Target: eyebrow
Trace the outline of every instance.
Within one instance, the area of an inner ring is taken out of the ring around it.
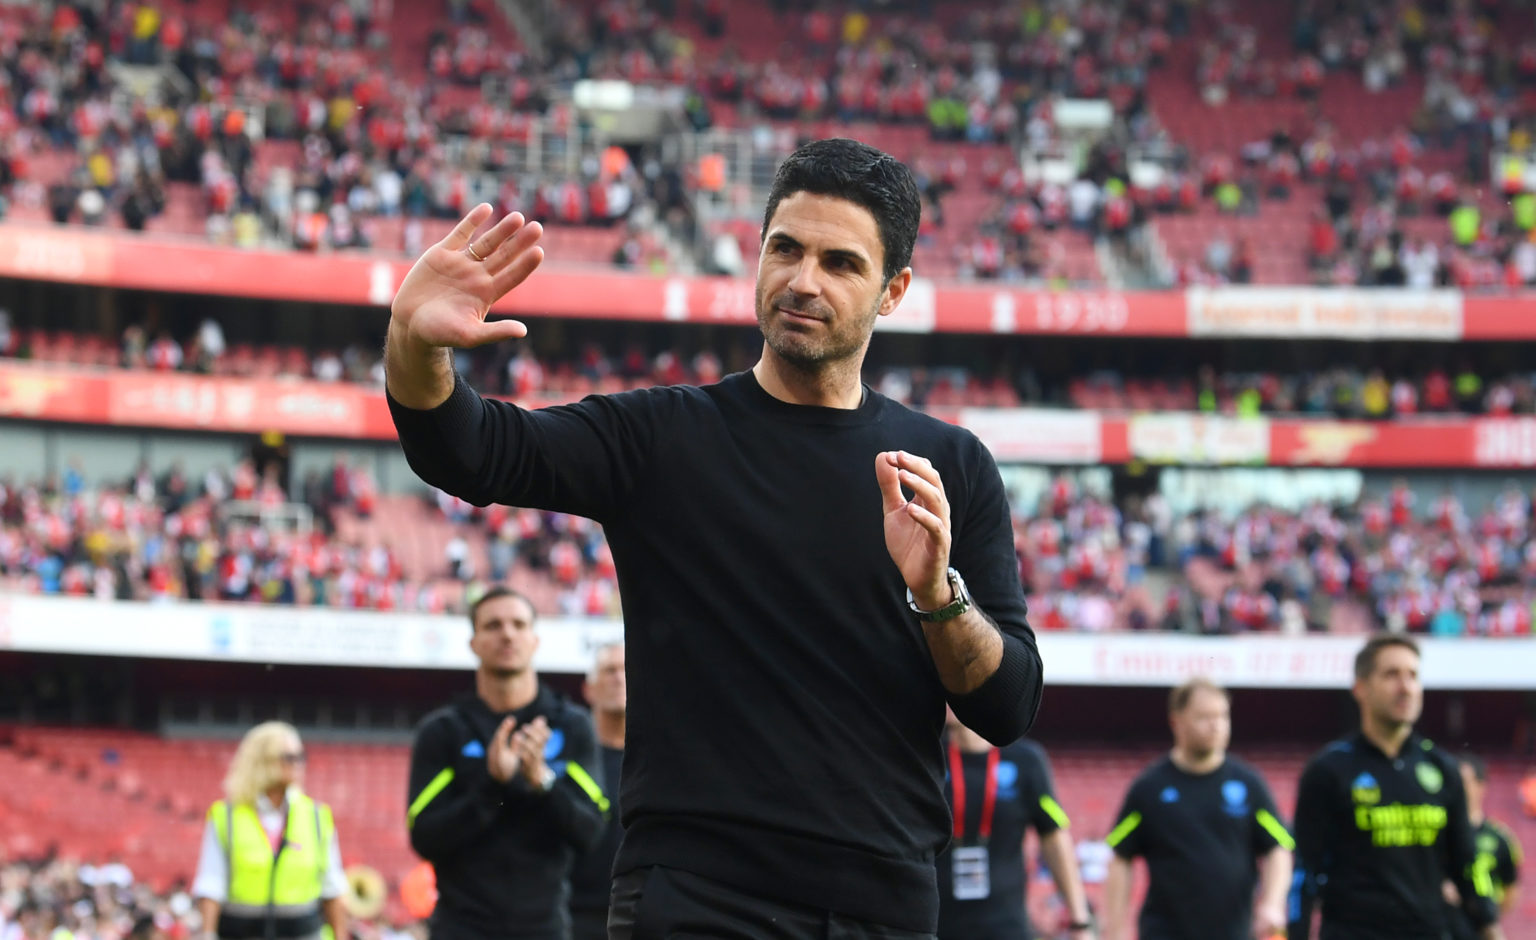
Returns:
[[[849,262],[861,271],[869,268],[872,263],[863,253],[854,249],[832,248],[821,252],[824,256]],[[801,249],[805,247],[801,242],[789,235],[776,231],[767,238],[768,244],[784,244]]]

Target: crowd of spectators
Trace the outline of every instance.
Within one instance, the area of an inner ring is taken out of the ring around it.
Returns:
[[[1425,414],[1478,414],[1494,416],[1536,413],[1536,372],[1503,371],[1461,362],[1450,367],[1435,364],[1416,371],[1345,364],[1326,365],[1307,372],[1218,370],[1210,366],[1167,364],[1162,375],[1100,369],[1062,381],[1044,380],[1033,370],[938,364],[923,366],[871,365],[866,380],[890,398],[917,407],[1012,407],[1027,405],[1121,411],[1188,411],[1240,415],[1294,415],[1383,420]],[[0,309],[0,356],[149,370],[240,377],[282,377],[383,386],[383,368],[376,344],[352,343],[340,349],[229,345],[218,319],[206,318],[187,336],[130,325],[115,348],[97,338],[15,329]],[[653,351],[632,342],[618,349],[587,341],[576,350],[542,355],[534,342],[457,353],[455,365],[479,390],[532,403],[548,403],[654,385],[707,384],[750,365],[751,346],[724,344],[690,353],[674,347]]]
[[[136,880],[130,868],[120,860],[94,866],[60,858],[29,862],[0,863],[0,937],[4,940],[53,940],[69,936],[79,940],[188,940],[200,922],[193,901],[182,886],[160,894]]]
[[[97,864],[61,857],[44,845],[14,855],[14,861],[0,857],[0,940],[188,940],[201,935],[202,920],[184,882],[158,888],[137,879],[132,869],[119,858]],[[425,923],[395,923],[387,919],[373,920],[352,919],[349,928],[354,940],[422,940],[426,935]],[[11,834],[15,837],[30,835],[24,831]]]
[[[276,243],[304,250],[370,247],[371,219],[401,217],[384,249],[419,253],[423,218],[456,218],[480,198],[536,212],[556,225],[630,226],[623,261],[653,263],[660,249],[643,236],[658,217],[687,208],[678,171],[647,151],[639,165],[608,153],[582,152],[567,175],[539,166],[514,171],[514,154],[537,118],[551,121],[545,153],[561,158],[572,113],[526,81],[509,81],[509,100],[494,107],[477,101],[479,80],[494,71],[520,69],[521,53],[494,45],[485,24],[462,16],[464,4],[452,4],[415,76],[392,69],[387,2],[340,0],[331,4],[238,6],[226,21],[200,16],[195,8],[153,3],[59,3],[48,17],[18,7],[0,26],[0,190],[14,201],[43,208],[54,221],[142,228],[167,209],[169,185],[196,185],[208,234],[216,240],[248,247]],[[173,67],[185,85],[161,88],[162,105],[120,103],[108,59]],[[277,159],[262,161],[261,148],[275,141],[293,142]],[[55,168],[62,155],[66,172],[38,173],[40,167]],[[503,170],[488,184],[484,172]],[[475,93],[454,94],[468,83]]]
[[[1240,4],[1213,5],[1214,25],[1200,45],[1194,78],[1206,103],[1240,109],[1242,100],[1296,98],[1308,103],[1307,118],[1233,151],[1189,155],[1145,200],[1187,211],[1206,200],[1230,215],[1265,215],[1265,202],[1294,199],[1299,189],[1316,202],[1302,248],[1315,283],[1339,285],[1485,288],[1536,284],[1536,195],[1521,164],[1492,167],[1495,153],[1530,154],[1536,123],[1536,42],[1531,41],[1529,4],[1495,1],[1450,4],[1296,3],[1288,51],[1276,56]],[[1355,83],[1362,98],[1410,82],[1424,89],[1419,104],[1400,126],[1379,137],[1340,132],[1317,105],[1330,75]],[[1244,237],[1217,233],[1203,258],[1186,258],[1174,276],[1183,283],[1245,283],[1253,278],[1253,246]]]
[[[382,610],[457,611],[463,594],[429,580],[407,580],[394,550],[381,541],[339,538],[331,523],[339,509],[365,519],[373,513],[378,493],[369,473],[339,460],[328,476],[313,471],[291,493],[285,490],[273,463],[259,474],[253,461],[241,460],[228,475],[216,469],[193,481],[175,465],[157,475],[144,464],[124,483],[90,487],[73,464],[58,479],[39,482],[0,481],[0,583],[22,591],[124,600],[168,601],[187,600],[250,601]],[[287,511],[296,504],[308,508],[308,515]]]
[[[374,219],[399,217],[380,249],[419,252],[423,218],[454,218],[481,197],[561,225],[626,226],[613,262],[662,270],[673,261],[661,225],[682,244],[702,240],[689,193],[710,183],[651,148],[580,150],[559,173],[519,162],[532,134],[557,159],[580,120],[560,92],[578,78],[616,78],[683,88],[697,130],[726,115],[733,122],[925,124],[936,141],[1015,144],[1039,154],[1053,147],[1056,97],[1106,99],[1117,117],[1105,155],[1069,184],[1025,184],[1016,169],[994,159],[968,167],[963,145],[948,160],[913,159],[926,202],[924,239],[950,245],[962,277],[1061,280],[1056,231],[1068,227],[1121,240],[1157,212],[1189,211],[1207,200],[1232,213],[1255,212],[1304,184],[1322,195],[1304,247],[1319,283],[1482,286],[1536,283],[1536,196],[1512,176],[1490,181],[1495,197],[1480,198],[1492,152],[1529,150],[1535,117],[1536,43],[1505,26],[1517,4],[1295,4],[1290,52],[1277,57],[1237,4],[1045,2],[1000,6],[889,2],[876,8],[783,2],[774,7],[776,21],[795,24],[792,40],[747,42],[739,10],[718,0],[622,0],[558,6],[546,48],[530,56],[484,4],[448,3],[417,61],[398,69],[404,41],[389,34],[390,5],[375,0],[339,0],[286,10],[256,5],[215,23],[188,9],[153,3],[64,3],[47,16],[17,13],[0,30],[0,190],[61,220],[143,227],[166,208],[169,183],[197,184],[213,237],[246,246],[271,238],[304,250],[368,246]],[[1180,153],[1160,182],[1142,188],[1114,158],[1128,146],[1168,140],[1144,98],[1147,78],[1189,36],[1196,35],[1195,80],[1207,103],[1285,95],[1315,102],[1329,74],[1350,74],[1367,92],[1422,81],[1424,104],[1410,124],[1382,139],[1346,142],[1320,115],[1230,153]],[[192,90],[153,107],[114,100],[111,60],[172,66]],[[1174,275],[1184,282],[1242,282],[1253,277],[1253,244],[1221,236]],[[945,192],[976,173],[999,199],[972,232],[945,231]],[[51,152],[70,154],[70,172],[45,186],[33,182]],[[1401,221],[1430,213],[1447,219],[1435,234]],[[259,155],[269,141],[294,142],[272,166]],[[1461,153],[1461,167],[1423,159],[1428,151]]]
[[[1349,505],[1310,505],[1295,513],[1257,504],[1231,517],[1212,511],[1173,512],[1160,493],[1115,502],[1061,475],[1035,503],[1014,506],[1016,544],[1035,626],[1045,630],[1165,629],[1217,633],[1270,630],[1297,632],[1378,625],[1439,634],[1529,635],[1536,592],[1536,532],[1527,495],[1511,485],[1486,507],[1471,513],[1451,493],[1422,508],[1406,484]],[[436,570],[407,573],[384,537],[342,539],[328,523],[339,510],[366,519],[378,498],[369,475],[339,459],[327,474],[310,473],[292,495],[242,461],[228,478],[215,470],[195,484],[173,467],[157,478],[144,466],[126,484],[88,487],[74,468],[46,485],[0,482],[0,584],[35,593],[147,600],[216,600],[383,610],[458,611],[469,586],[513,575],[529,579],[548,614],[617,617],[619,605],[613,557],[598,525],[581,518],[529,509],[477,507],[435,491],[432,511],[452,533]],[[294,528],[285,506],[304,503],[319,522],[309,533]]]
[[[1016,526],[1025,582],[1031,590],[1032,623],[1039,629],[1163,629],[1206,633],[1279,632],[1288,633],[1378,627],[1439,635],[1531,636],[1536,590],[1536,535],[1528,496],[1512,486],[1473,519],[1453,494],[1444,495],[1426,512],[1419,512],[1413,491],[1400,482],[1383,498],[1369,497],[1352,506],[1313,504],[1295,513],[1257,504],[1231,518],[1204,510],[1176,517],[1160,495],[1126,501],[1122,509],[1094,496],[1078,494],[1070,481],[1062,477],[1037,509]],[[1160,569],[1179,573],[1161,599],[1147,589],[1147,572]]]
[[[1420,514],[1413,491],[1400,482],[1385,499],[1368,498],[1353,506],[1313,504],[1296,513],[1258,504],[1230,519],[1208,510],[1175,515],[1161,494],[1115,502],[1084,491],[1063,475],[1034,506],[1014,505],[1015,540],[1034,625],[1041,630],[1168,630],[1209,633],[1265,631],[1294,633],[1375,626],[1441,635],[1531,636],[1536,590],[1536,534],[1528,496],[1512,486],[1474,519],[1449,493]],[[478,509],[439,492],[439,509],[455,525],[472,527],[485,542],[494,575],[519,558],[531,558],[559,587],[561,613],[574,616],[612,616],[618,610],[612,557],[598,527],[579,519],[531,510]],[[447,562],[467,579],[475,575],[468,541],[456,539]]]

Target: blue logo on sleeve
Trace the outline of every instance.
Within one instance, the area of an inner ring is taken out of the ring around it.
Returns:
[[[548,761],[555,759],[561,754],[565,741],[565,735],[561,729],[556,728],[551,730],[544,752],[545,759]]]
[[[471,758],[482,758],[486,756],[486,752],[482,743],[477,740],[472,740],[465,744],[461,752],[463,756]]]
[[[1248,788],[1244,782],[1235,779],[1224,782],[1221,788],[1225,811],[1230,815],[1237,816],[1247,815],[1248,809]]]
[[[1168,786],[1161,791],[1160,798],[1163,803],[1168,804],[1179,802],[1180,794],[1176,787]]]
[[[1000,761],[997,766],[996,775],[998,790],[998,798],[1006,800],[1013,800],[1018,798],[1018,782],[1019,774],[1018,767],[1015,763],[1008,761]]]

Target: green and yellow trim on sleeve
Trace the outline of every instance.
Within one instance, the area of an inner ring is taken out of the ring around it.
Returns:
[[[1499,821],[1490,819],[1489,822],[1492,828],[1504,842],[1513,865],[1517,868],[1521,867],[1523,860],[1522,846],[1510,828]]]
[[[566,765],[566,771],[568,775],[586,794],[599,808],[604,815],[608,814],[610,807],[610,802],[597,783],[581,765],[573,761],[568,761]]]
[[[453,768],[449,767],[442,770],[425,786],[411,803],[408,809],[408,828],[414,825],[414,821],[421,811],[455,779],[455,772]]]
[[[1255,819],[1263,829],[1274,839],[1278,846],[1288,851],[1295,851],[1295,842],[1292,836],[1275,816],[1267,810],[1261,808],[1256,813]]]
[[[1107,845],[1111,848],[1115,848],[1137,828],[1142,821],[1142,814],[1134,810],[1118,823],[1105,839]]]
[[[1497,893],[1492,876],[1495,860],[1492,855],[1479,854],[1472,864],[1470,873],[1473,889],[1479,897],[1494,899]]]
[[[1061,829],[1070,829],[1070,819],[1058,802],[1050,794],[1040,796],[1039,804],[1048,817]]]

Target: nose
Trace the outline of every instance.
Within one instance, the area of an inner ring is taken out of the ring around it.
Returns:
[[[820,292],[819,277],[820,272],[818,263],[814,257],[808,254],[801,259],[793,277],[788,286],[791,291],[800,296],[818,296]]]

